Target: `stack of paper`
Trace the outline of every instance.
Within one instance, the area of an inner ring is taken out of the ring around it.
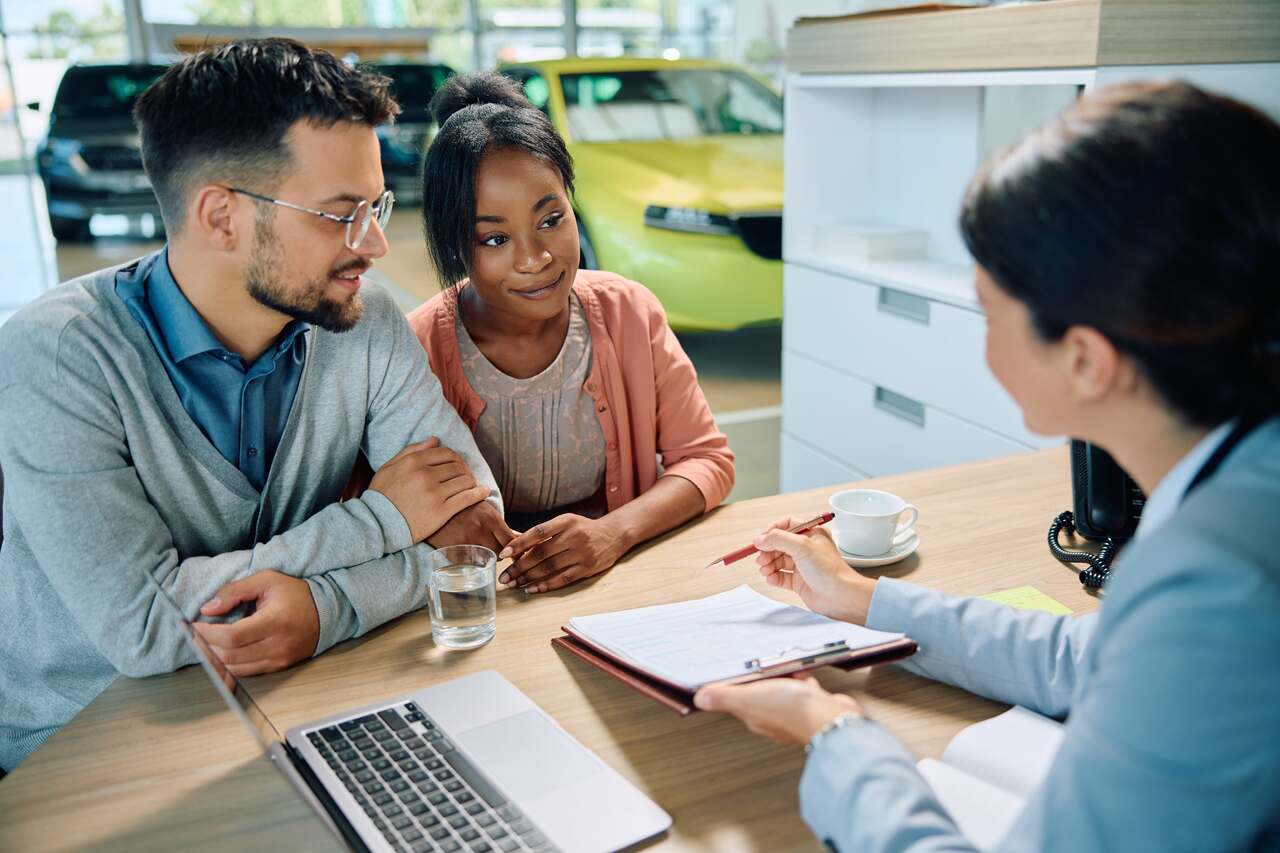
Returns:
[[[814,251],[821,256],[840,260],[845,263],[858,264],[887,260],[924,257],[928,246],[928,233],[919,229],[906,228],[873,221],[861,221],[848,223],[825,223],[815,225],[813,231]]]

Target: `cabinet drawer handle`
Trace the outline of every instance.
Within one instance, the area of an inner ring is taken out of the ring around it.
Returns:
[[[876,408],[923,428],[925,424],[925,405],[914,400],[877,385],[875,389],[874,404]]]
[[[877,306],[880,311],[898,316],[926,325],[930,323],[930,304],[928,299],[916,295],[885,287],[880,287],[879,292]]]

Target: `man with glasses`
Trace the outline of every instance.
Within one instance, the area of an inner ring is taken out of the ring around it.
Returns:
[[[159,253],[61,285],[0,327],[0,464],[5,480],[0,574],[0,769],[10,770],[121,673],[137,676],[166,672],[193,662],[177,631],[158,612],[145,572],[150,572],[191,617],[203,614],[197,630],[239,676],[282,669],[426,603],[425,558],[431,546],[471,541],[500,548],[510,538],[491,474],[427,364],[423,351],[390,296],[361,277],[388,250],[384,230],[394,199],[385,191],[375,128],[399,111],[383,80],[292,41],[270,39],[219,46],[174,64],[140,99],[136,109],[146,169],[158,196],[170,240]],[[360,452],[377,472],[368,491],[343,503],[338,499]]]

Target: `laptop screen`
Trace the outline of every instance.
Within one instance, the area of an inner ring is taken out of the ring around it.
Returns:
[[[264,752],[268,752],[270,745],[281,740],[279,733],[257,705],[239,680],[229,671],[215,652],[193,629],[190,621],[150,572],[144,573],[156,592],[157,600],[170,619],[179,625],[183,635],[220,697],[249,730]]]

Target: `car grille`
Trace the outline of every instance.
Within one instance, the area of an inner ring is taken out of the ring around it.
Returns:
[[[87,165],[92,169],[98,171],[139,171],[143,169],[140,149],[124,146],[103,146],[101,147],[86,147],[81,151],[81,155]]]
[[[772,260],[782,259],[782,214],[761,214],[759,215],[744,215],[735,217],[735,224],[739,235],[748,249],[760,257]]]
[[[154,192],[149,188],[125,192],[109,189],[83,187],[78,182],[52,178],[47,185],[48,196],[61,200],[96,201],[110,200],[116,202],[134,201],[139,202],[154,202]]]

